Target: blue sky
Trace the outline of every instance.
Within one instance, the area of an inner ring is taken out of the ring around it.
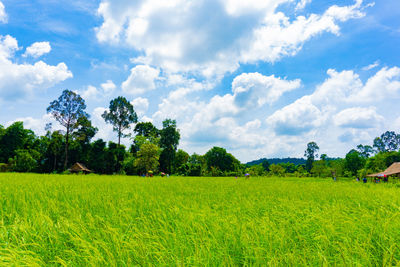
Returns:
[[[53,120],[46,113],[47,105],[67,88],[79,92],[86,101],[92,121],[100,129],[96,137],[116,141],[116,135],[100,116],[112,98],[123,95],[132,102],[142,121],[152,121],[158,128],[164,118],[176,119],[182,135],[180,147],[190,153],[204,153],[213,146],[222,146],[244,162],[262,157],[302,156],[307,143],[314,140],[319,144],[321,152],[333,156],[343,156],[358,144],[370,144],[374,138],[387,130],[400,131],[399,103],[400,97],[400,2],[396,0],[375,1],[369,0],[342,0],[338,1],[312,0],[198,0],[194,1],[174,0],[86,0],[64,1],[48,0],[0,0],[0,124],[6,126],[19,119],[38,134],[43,134],[45,124]]]

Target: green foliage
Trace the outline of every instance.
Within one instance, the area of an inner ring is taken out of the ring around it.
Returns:
[[[120,138],[128,136],[129,135],[122,133],[126,130],[130,128],[130,124],[137,122],[137,115],[132,104],[124,97],[120,96],[110,101],[109,110],[104,112],[102,116],[106,122],[113,125],[113,130],[118,133],[118,145],[120,145]]]
[[[8,164],[4,163],[0,163],[0,172],[8,172],[10,169]]]
[[[159,147],[153,144],[149,143],[142,145],[137,153],[137,157],[135,161],[135,167],[147,173],[150,171],[156,172],[158,168],[159,162]]]
[[[189,157],[190,157],[188,153],[180,149],[176,152],[174,163],[174,167],[173,169],[175,174],[185,175],[187,172],[189,168],[188,163]]]
[[[261,176],[265,175],[265,170],[263,164],[258,164],[260,165],[254,165],[249,167],[245,169],[245,173],[249,173],[252,177],[255,176]]]
[[[270,174],[275,175],[273,176],[283,177],[285,174],[285,169],[279,164],[271,164],[269,168],[270,168]]]
[[[314,142],[309,142],[307,145],[307,147],[304,153],[304,155],[306,158],[307,159],[306,164],[306,170],[309,171],[311,170],[313,162],[314,162],[315,158],[319,157],[318,156],[317,151],[318,153],[319,148],[317,144]]]
[[[57,100],[52,101],[47,109],[47,113],[50,113],[62,126],[66,128],[65,141],[65,152],[64,169],[66,169],[68,162],[68,154],[69,138],[72,133],[79,127],[82,122],[86,122],[90,116],[85,112],[86,106],[85,101],[81,97],[81,96],[72,91],[68,90],[64,90],[61,95]]]
[[[9,160],[9,167],[10,165],[12,171],[19,172],[32,172],[36,167],[37,169],[38,165],[37,159],[38,159],[40,155],[37,151],[33,150],[30,151],[26,150],[18,150],[17,149],[16,154],[13,158]]]
[[[30,130],[24,129],[23,122],[15,122],[5,129],[2,129],[0,139],[0,162],[7,163],[9,158],[13,158],[16,154],[16,151],[22,149],[30,149],[33,147],[36,137],[34,133]]]
[[[365,158],[360,155],[360,153],[354,150],[353,150],[346,154],[345,161],[345,170],[351,173],[352,176],[357,176],[357,172],[364,167],[366,161]]]
[[[240,163],[234,156],[229,153],[223,148],[218,147],[214,147],[208,151],[204,156],[205,161],[207,165],[207,169],[211,171],[211,167],[216,168],[222,172],[231,171],[236,171],[240,168]]]
[[[160,170],[167,173],[172,173],[173,169],[173,164],[175,159],[175,155],[179,142],[180,138],[180,134],[177,128],[175,120],[167,119],[163,121],[163,128],[160,132],[160,147],[162,150],[160,157]]]

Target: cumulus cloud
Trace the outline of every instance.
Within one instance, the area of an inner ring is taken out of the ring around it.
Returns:
[[[49,65],[41,61],[39,61],[33,64],[18,64],[11,61],[14,56],[14,53],[19,50],[18,43],[16,39],[8,35],[6,36],[0,36],[0,93],[1,97],[8,100],[20,98],[33,93],[37,90],[49,88],[73,76],[64,62],[55,66]]]
[[[14,120],[10,121],[6,123],[6,127],[7,127],[13,123],[19,121],[23,122],[24,126],[24,128],[28,129],[33,130],[35,134],[40,135],[45,135],[46,133],[45,128],[48,123],[52,123],[52,130],[63,130],[63,127],[53,118],[51,114],[46,114],[41,117],[42,118],[24,117],[17,118]]]
[[[127,80],[122,83],[122,89],[124,93],[135,95],[144,93],[148,91],[154,90],[156,87],[156,81],[159,76],[159,70],[146,65],[138,65],[131,69],[131,73]]]
[[[86,90],[81,91],[77,91],[77,93],[81,95],[85,100],[99,100],[109,96],[113,93],[116,88],[116,85],[111,80],[107,80],[106,82],[101,84],[99,88],[96,87],[92,85],[87,86]]]
[[[34,58],[37,58],[41,56],[50,52],[51,51],[51,47],[49,42],[35,42],[35,43],[28,47],[25,52],[24,57],[31,56]]]
[[[95,86],[89,85],[86,90],[80,93],[81,97],[86,100],[98,98],[100,93],[98,89]]]
[[[384,102],[389,99],[398,98],[398,94],[400,90],[400,70],[397,66],[392,68],[383,68],[363,83],[358,75],[352,71],[345,71],[339,72],[331,69],[326,73],[330,76],[310,95],[304,96],[292,103],[275,112],[267,118],[267,122],[274,130],[277,134],[290,135],[290,134],[299,135],[315,130],[329,129],[330,133],[339,132],[339,130],[332,129],[333,125],[342,128],[350,128],[354,130],[349,130],[339,139],[348,141],[351,136],[361,136],[357,129],[377,129],[385,123],[383,116],[378,114],[377,107],[385,106]],[[361,134],[365,136],[369,136],[364,130]],[[363,105],[354,107],[356,104]],[[366,104],[370,106],[365,107]]]
[[[106,95],[110,95],[116,88],[116,85],[112,82],[114,81],[108,80],[106,82],[101,84],[101,89],[102,87],[103,91]]]
[[[114,135],[113,128],[111,124],[106,123],[104,119],[102,118],[102,114],[109,109],[102,107],[96,107],[91,114],[91,119],[93,126],[97,127],[99,130],[96,134],[95,138],[102,139],[106,141],[109,140],[116,140],[116,135]],[[122,141],[125,139],[121,139]]]
[[[134,109],[139,117],[140,118],[144,116],[149,107],[149,102],[147,98],[137,97],[139,98],[135,98],[131,103],[134,107]]]
[[[0,22],[3,23],[7,23],[8,19],[8,17],[5,11],[5,9],[4,5],[0,0]]]
[[[296,10],[299,10],[304,9],[307,4],[311,3],[312,0],[301,0],[297,3],[296,8]]]
[[[279,78],[277,78],[273,75],[269,76],[265,76],[259,73],[244,73],[234,78],[232,85],[232,90],[234,94],[235,98],[235,102],[239,105],[248,107],[257,106],[259,107],[267,103],[271,104],[276,101],[286,92],[291,91],[300,87],[302,81],[298,80],[289,81]]]
[[[282,135],[298,135],[304,132],[308,132],[316,127],[321,126],[326,119],[323,114],[319,108],[312,104],[312,100],[311,97],[304,97],[299,99],[293,103],[277,111],[267,119],[267,123],[272,126],[277,134]]]
[[[338,23],[364,16],[362,12],[362,1],[358,0],[351,6],[331,6],[322,14],[311,14],[306,17],[300,15],[292,21],[283,13],[276,10],[281,4],[293,2],[292,0],[242,1],[235,0],[223,1],[208,0],[202,1],[187,1],[181,0],[167,1],[151,0],[131,1],[119,0],[115,1],[103,0],[98,9],[98,13],[103,19],[102,25],[95,29],[98,41],[114,44],[125,44],[142,53],[133,62],[159,67],[168,72],[193,72],[199,75],[210,78],[221,78],[225,73],[235,71],[241,63],[251,63],[259,61],[273,62],[285,56],[291,56],[298,52],[305,42],[317,35],[326,32],[339,34],[340,28]],[[310,1],[299,1],[299,8]]]
[[[353,107],[355,108],[350,108],[343,110],[334,116],[333,119],[336,125],[340,127],[347,128],[374,128],[382,124],[384,117],[378,114],[375,107],[364,108],[362,107]]]

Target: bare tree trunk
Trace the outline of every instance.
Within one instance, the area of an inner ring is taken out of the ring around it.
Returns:
[[[65,171],[67,168],[68,158],[68,154],[69,138],[69,127],[67,127],[66,139],[65,150],[65,154],[64,169]]]

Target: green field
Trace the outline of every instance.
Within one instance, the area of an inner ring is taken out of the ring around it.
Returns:
[[[230,178],[190,178],[186,177],[156,178],[126,177],[128,176],[0,174],[0,265],[43,265],[47,264],[75,266],[134,265],[214,265],[342,265],[400,265],[400,188],[395,184],[364,184],[351,181],[338,181],[301,178],[253,178],[249,180]]]

